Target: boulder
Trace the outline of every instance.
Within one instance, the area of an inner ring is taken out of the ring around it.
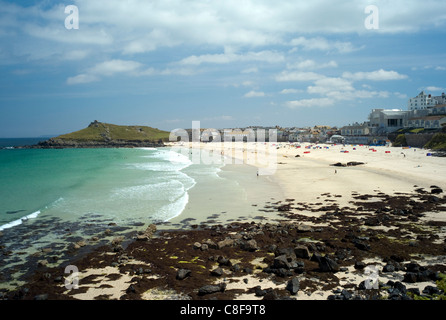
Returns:
[[[356,248],[357,248],[364,251],[369,251],[370,249],[370,245],[366,243],[363,241],[356,239],[352,241]]]
[[[177,272],[176,279],[179,280],[183,280],[187,277],[190,276],[191,272],[191,270],[185,269],[179,269]]]
[[[356,261],[354,267],[355,269],[360,270],[364,269],[366,266],[366,264],[364,262],[360,261]]]
[[[291,269],[290,263],[289,263],[287,258],[286,255],[281,255],[277,257],[275,257],[273,263],[272,268],[278,269],[283,268],[288,270]]]
[[[217,249],[218,247],[216,243],[210,239],[208,239],[202,243],[205,244],[211,249]]]
[[[305,259],[310,259],[310,253],[307,246],[301,245],[299,245],[294,248],[295,257]]]
[[[384,266],[382,270],[382,272],[394,272],[395,270],[395,266],[392,264],[388,264]]]
[[[241,249],[246,251],[253,252],[259,249],[259,248],[256,241],[254,239],[250,239],[252,240],[243,241],[240,246]]]
[[[321,257],[319,261],[319,270],[322,272],[338,272],[339,270],[339,265],[333,260],[328,257],[324,256],[325,257]]]
[[[47,265],[48,263],[48,261],[46,260],[39,260],[37,264],[38,264],[39,267],[43,267]]]
[[[299,289],[299,284],[300,286],[299,279],[295,277],[294,278],[290,280],[287,284],[286,289],[287,290],[293,295],[296,295]]]
[[[219,267],[215,268],[215,269],[211,271],[211,275],[220,277],[220,276],[224,275],[222,274],[224,273],[222,268],[220,267]]]
[[[222,283],[218,285],[206,285],[198,289],[198,295],[201,296],[214,293],[220,292],[224,292],[226,288],[226,283]]]
[[[299,233],[309,232],[313,232],[313,228],[307,225],[301,224],[299,224],[298,226],[297,224],[296,231]]]
[[[218,249],[221,249],[225,247],[232,247],[234,245],[235,241],[235,240],[230,238],[226,238],[223,240],[218,242],[217,245]]]
[[[193,245],[193,249],[201,249],[202,245],[200,242],[195,242]]]
[[[434,194],[439,194],[443,192],[443,191],[442,189],[438,187],[435,187],[431,189],[431,193]]]

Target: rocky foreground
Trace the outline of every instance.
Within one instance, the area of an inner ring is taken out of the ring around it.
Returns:
[[[378,192],[372,195],[353,194],[349,207],[339,207],[336,203],[337,195],[321,194],[319,203],[300,203],[293,199],[266,203],[259,211],[267,216],[269,212],[279,212],[283,220],[272,222],[261,219],[248,223],[236,222],[226,225],[203,223],[189,226],[186,230],[161,230],[153,224],[133,237],[132,241],[117,236],[109,245],[103,246],[81,257],[74,255],[77,249],[73,247],[73,260],[69,263],[79,268],[78,288],[67,289],[67,276],[63,266],[51,268],[42,265],[24,287],[1,293],[3,299],[122,299],[127,300],[150,299],[187,299],[191,300],[212,299],[226,300],[243,299],[325,299],[335,300],[378,299],[404,300],[409,299],[445,299],[446,279],[446,224],[445,220],[446,200],[442,190],[434,186],[429,190],[415,187],[414,193],[389,195]]]

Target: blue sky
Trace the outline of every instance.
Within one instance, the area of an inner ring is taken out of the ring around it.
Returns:
[[[176,128],[190,128],[193,120],[201,120],[201,127],[225,128],[253,125],[309,126],[318,125],[340,126],[365,121],[372,108],[406,108],[407,100],[424,90],[437,96],[446,90],[446,2],[439,0],[413,1],[355,1],[181,0],[137,0],[4,1],[0,2],[0,137],[26,137],[66,133],[84,128],[93,120],[126,125],[146,125],[170,131]],[[67,5],[76,5],[79,13],[79,29],[66,29]],[[374,4],[378,24],[376,29],[366,28],[365,21],[372,13],[364,8]]]

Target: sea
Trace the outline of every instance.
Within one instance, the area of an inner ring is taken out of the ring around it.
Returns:
[[[0,139],[0,145],[8,149],[0,149],[0,285],[11,280],[4,268],[14,268],[29,271],[35,268],[36,260],[43,251],[56,253],[68,250],[70,244],[96,236],[99,244],[105,231],[114,236],[143,230],[151,223],[157,224],[167,222],[171,219],[180,215],[189,201],[189,190],[197,184],[197,179],[211,183],[214,180],[225,181],[218,176],[223,164],[194,164],[187,153],[167,148],[110,148],[88,149],[29,149],[11,148],[20,145],[28,145],[40,140],[18,139]]]
[[[189,148],[108,148],[86,149],[31,149],[14,147],[31,145],[47,139],[32,138],[28,139],[0,139],[0,290],[13,288],[20,284],[38,268],[41,260],[45,260],[49,266],[59,267],[101,245],[110,245],[111,241],[118,237],[131,241],[151,224],[156,224],[159,229],[191,228],[191,224],[200,223],[196,218],[208,215],[206,223],[220,219],[245,221],[246,215],[258,219],[259,209],[252,203],[263,203],[267,200],[273,201],[281,197],[274,184],[258,177],[255,167],[230,164],[224,161],[207,161],[198,163]]]

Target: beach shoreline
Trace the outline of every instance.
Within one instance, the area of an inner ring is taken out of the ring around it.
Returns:
[[[413,298],[415,294],[429,296],[422,291],[428,286],[433,286],[446,271],[446,197],[444,197],[446,169],[443,159],[427,156],[428,150],[385,147],[301,144],[277,143],[269,146],[276,162],[261,161],[247,163],[248,157],[256,154],[257,143],[236,143],[221,150],[220,155],[231,161],[218,173],[224,176],[238,175],[248,189],[260,179],[268,180],[268,188],[277,187],[283,198],[268,197],[263,194],[249,198],[249,202],[264,200],[262,204],[252,203],[259,214],[270,219],[245,219],[245,213],[222,220],[210,221],[209,203],[198,203],[196,198],[203,189],[194,196],[191,188],[190,211],[173,219],[170,225],[156,227],[159,231],[139,234],[138,239],[126,242],[117,240],[74,262],[81,272],[79,289],[67,290],[60,281],[42,281],[42,274],[53,274],[52,279],[63,277],[61,268],[41,268],[27,284],[28,290],[23,299],[31,299],[40,294],[50,299],[188,299],[197,300],[214,298],[226,300],[247,299],[289,299],[306,300],[391,298]],[[364,289],[364,281],[371,279],[364,271],[373,266],[380,283],[376,291]],[[175,228],[175,224],[190,217],[189,229]],[[197,146],[206,151],[216,146],[202,143]],[[402,283],[407,290],[395,291],[395,283]],[[193,206],[203,206],[200,214],[194,216]],[[206,286],[213,286],[211,292],[204,293],[200,290]],[[243,175],[252,176],[254,182],[247,179]]]

